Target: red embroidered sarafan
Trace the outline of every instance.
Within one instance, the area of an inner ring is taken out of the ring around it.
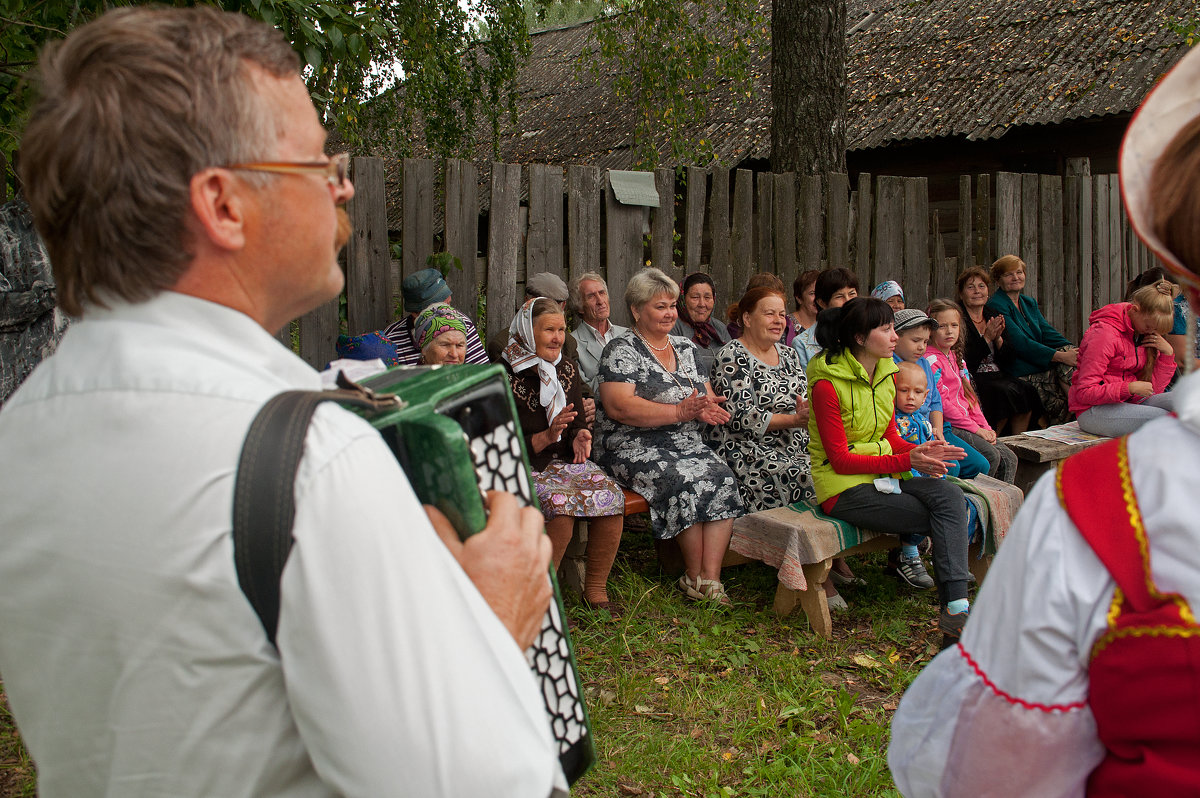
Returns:
[[[1088,779],[1088,796],[1167,796],[1200,795],[1200,629],[1184,597],[1158,590],[1151,576],[1149,541],[1132,483],[1125,438],[1092,447],[1064,461],[1058,472],[1059,498],[1069,517],[1117,583],[1106,630],[1091,650],[1089,702],[1106,755]]]

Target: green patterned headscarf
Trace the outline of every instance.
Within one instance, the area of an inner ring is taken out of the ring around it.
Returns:
[[[431,306],[422,311],[415,320],[413,334],[416,341],[418,350],[424,350],[427,345],[437,337],[446,332],[455,330],[467,337],[467,329],[465,317],[449,305],[444,303],[440,303]]]

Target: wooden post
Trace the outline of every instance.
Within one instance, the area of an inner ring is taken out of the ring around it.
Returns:
[[[1063,330],[1067,316],[1064,305],[1066,285],[1064,263],[1063,228],[1063,189],[1062,178],[1057,175],[1040,175],[1039,180],[1039,233],[1040,249],[1039,296],[1043,311],[1050,323],[1058,330]]]
[[[1098,175],[1093,178],[1092,226],[1093,238],[1093,259],[1091,303],[1093,309],[1109,303],[1109,290],[1108,271],[1111,266],[1109,247],[1109,221],[1108,214],[1109,200],[1108,196],[1109,182],[1106,175]]]
[[[971,175],[961,175],[959,179],[959,196],[958,217],[959,239],[957,262],[960,271],[964,271],[975,264],[973,244],[973,212],[971,190]]]
[[[478,168],[467,160],[447,159],[445,166],[445,249],[459,259],[462,269],[451,269],[446,278],[455,300],[455,307],[476,322],[478,321],[478,296],[481,282],[476,270],[477,263],[479,210],[478,201]]]
[[[688,167],[686,171],[686,195],[684,245],[684,273],[689,274],[700,270],[702,259],[703,235],[703,225],[705,213],[705,198],[707,190],[707,174],[705,170],[697,167]]]
[[[774,189],[774,177],[769,173],[760,173],[757,176],[758,213],[756,230],[757,238],[757,256],[754,270],[770,271],[773,267],[774,261],[774,237],[773,233],[774,213],[773,203]],[[744,283],[737,287],[739,291],[744,287]]]
[[[855,271],[862,285],[869,282],[872,276],[872,253],[871,249],[873,204],[871,175],[865,172],[859,174],[857,193],[857,204],[855,240]]]
[[[1109,284],[1109,303],[1122,301],[1124,285],[1122,265],[1121,221],[1124,216],[1121,200],[1118,174],[1105,175],[1109,183],[1108,193],[1109,205],[1108,209],[1109,229],[1109,266],[1107,273]]]
[[[919,306],[927,305],[932,279],[930,264],[928,178],[922,177],[908,177],[903,181],[904,201],[903,238],[904,242],[904,264],[901,284],[907,296],[917,297]]]
[[[568,169],[568,233],[569,273],[572,280],[584,273],[600,273],[601,267],[600,219],[602,188],[599,169],[593,166],[571,165]]]
[[[561,166],[534,164],[529,166],[529,224],[527,236],[526,276],[541,272],[549,272],[563,277],[563,170]]]
[[[956,271],[948,265],[947,260],[944,240],[940,230],[940,223],[939,212],[935,209],[932,213],[931,227],[933,238],[933,255],[931,267],[931,298],[947,298],[958,299],[955,286]],[[957,263],[957,259],[951,257],[950,261]]]
[[[799,256],[802,270],[819,269],[821,260],[824,226],[822,215],[823,201],[823,181],[820,175],[802,175],[799,180],[800,190],[798,201],[799,225]],[[790,279],[795,279],[793,274]]]
[[[903,280],[904,248],[904,177],[880,176],[877,180],[876,228],[874,273],[870,275],[858,275],[864,293],[868,293],[876,283],[886,280]]]
[[[353,172],[356,192],[347,209],[355,226],[346,248],[346,281],[348,329],[351,335],[381,330],[391,322],[393,315],[389,268],[390,263],[384,162],[382,158],[371,157],[353,159]]]
[[[796,268],[796,223],[797,219],[796,192],[796,173],[773,174],[774,242],[774,263],[768,266],[764,265],[760,267],[762,271],[771,271],[780,276],[786,281]]]
[[[517,282],[518,262],[521,246],[520,212],[521,166],[493,162],[492,169],[487,272],[487,326],[485,341],[508,326],[517,306]]]
[[[402,279],[425,268],[428,256],[433,253],[433,214],[435,199],[434,160],[405,158],[403,162],[402,247]]]
[[[1080,276],[1080,219],[1081,205],[1080,186],[1081,178],[1079,174],[1070,174],[1070,160],[1068,160],[1068,175],[1063,179],[1063,285],[1069,288],[1063,293],[1064,313],[1062,331],[1069,340],[1079,341],[1081,334],[1079,308],[1081,295],[1073,288],[1081,285]]]
[[[709,201],[709,225],[711,248],[709,260],[709,271],[716,285],[715,293],[717,300],[715,307],[720,307],[727,302],[732,293],[731,249],[730,232],[730,169],[722,167],[714,167],[712,171],[712,183]]]
[[[632,275],[642,267],[644,247],[642,237],[643,209],[638,206],[625,206],[617,201],[606,172],[604,183],[606,207],[606,268],[607,280],[610,286],[610,304],[612,322],[628,327],[631,323],[630,311],[621,298]]]
[[[753,270],[754,258],[753,174],[750,170],[740,169],[736,171],[733,204],[733,228],[731,244],[731,274],[730,279],[731,293],[744,287]]]

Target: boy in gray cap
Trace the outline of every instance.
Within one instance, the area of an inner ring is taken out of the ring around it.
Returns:
[[[426,308],[437,303],[452,303],[451,291],[440,271],[434,268],[428,268],[416,272],[403,280],[401,288],[405,317],[389,326],[383,331],[383,335],[396,347],[398,359],[401,365],[416,365],[420,360],[420,352],[413,337],[414,323],[418,314]],[[468,318],[466,363],[485,364],[490,362],[475,325]]]

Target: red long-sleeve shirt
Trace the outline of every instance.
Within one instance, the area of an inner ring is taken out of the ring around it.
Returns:
[[[850,447],[842,420],[837,394],[832,384],[827,380],[820,380],[812,387],[810,412],[814,414],[827,459],[835,472],[841,474],[889,474],[911,471],[910,452],[915,446],[898,435],[893,415],[882,437],[890,443],[894,455],[868,455],[854,453]],[[832,509],[838,499],[839,493],[821,504],[822,510],[827,513]]]

